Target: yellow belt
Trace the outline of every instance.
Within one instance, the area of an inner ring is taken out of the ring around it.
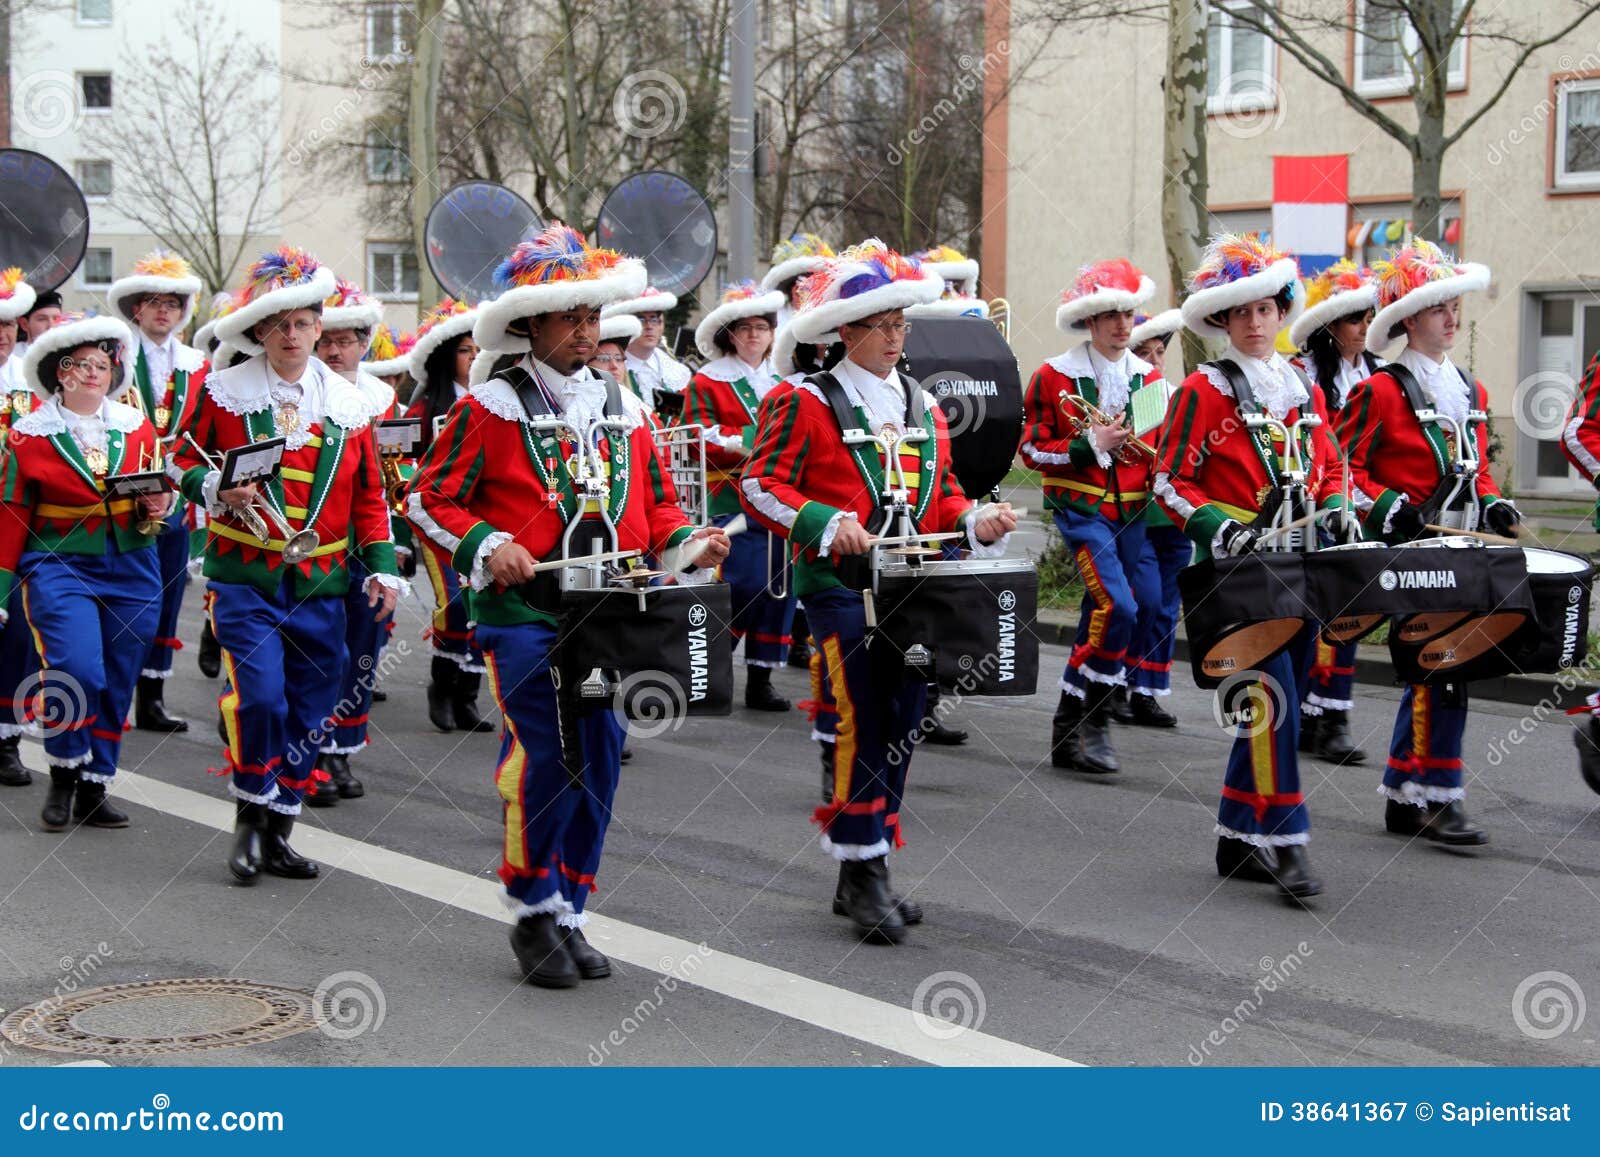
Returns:
[[[1106,488],[1077,482],[1064,478],[1046,475],[1044,479],[1044,484],[1085,494],[1098,499],[1106,499],[1114,496]],[[1149,496],[1149,490],[1121,491],[1115,495],[1116,500],[1123,502],[1142,500]]]
[[[44,503],[33,506],[34,513],[43,517],[59,519],[77,519],[94,516],[104,516],[108,513],[115,514],[127,513],[134,508],[134,499],[114,499],[109,504],[99,503],[77,506],[68,506]]]
[[[253,534],[216,522],[211,522],[207,528],[215,535],[262,549],[281,553],[286,545],[285,540],[271,539],[264,543]],[[347,536],[332,542],[322,544],[307,557],[322,557],[345,549],[349,541]]]
[[[315,482],[315,475],[311,472],[288,467],[281,467],[280,474],[283,479],[304,482],[309,484]]]
[[[1250,510],[1218,501],[1212,501],[1210,504],[1216,507],[1235,520],[1248,524],[1258,516],[1260,510]]]

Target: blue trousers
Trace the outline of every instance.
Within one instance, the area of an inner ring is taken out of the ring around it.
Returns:
[[[160,596],[160,580],[155,548],[139,548],[122,553],[108,535],[107,552],[101,556],[32,552],[23,555],[18,570],[27,625],[37,646],[42,669],[40,715],[47,757],[52,767],[80,767],[80,779],[109,783],[116,773],[123,730],[144,654],[156,629]]]
[[[730,552],[721,567],[721,577],[729,584],[733,607],[733,635],[743,641],[745,664],[776,669],[785,664],[792,641],[791,634],[795,608],[795,598],[790,588],[783,599],[774,598],[768,592],[783,585],[784,563],[788,545],[766,531],[754,528],[731,538]],[[715,519],[717,526],[726,525],[735,515]]]
[[[563,762],[556,685],[550,662],[557,630],[540,622],[507,626],[479,625],[478,632],[493,695],[505,721],[494,781],[506,806],[503,860],[499,874],[506,888],[507,901],[519,916],[554,912],[563,925],[578,927],[584,923],[584,907],[594,885],[620,775],[624,728],[611,709],[579,711],[575,722],[582,770],[574,777]]]
[[[155,635],[140,673],[144,677],[165,679],[171,676],[175,652],[183,647],[178,635],[178,621],[184,594],[189,579],[187,566],[190,556],[190,536],[186,523],[183,505],[180,501],[165,521],[166,530],[156,540],[155,550],[157,554],[161,587],[161,599]]]
[[[225,685],[220,701],[228,739],[227,760],[234,797],[268,805],[275,811],[296,816],[312,783],[315,759],[329,730],[344,661],[345,606],[343,597],[295,598],[288,578],[271,597],[249,584],[211,582],[213,628],[222,649]]]
[[[1398,708],[1386,766],[1379,791],[1389,798],[1424,808],[1429,802],[1449,802],[1464,797],[1462,753],[1462,741],[1468,713],[1468,697],[1466,684],[1452,685],[1410,685],[1405,688]]]
[[[470,609],[470,590],[463,587],[457,573],[447,561],[442,564],[433,551],[420,542],[418,549],[434,595],[435,608],[428,634],[434,656],[451,659],[468,672],[482,673],[485,668],[481,649],[473,634]]]
[[[1290,648],[1228,688],[1224,706],[1235,715],[1236,734],[1227,765],[1215,833],[1264,847],[1308,843],[1310,823],[1301,788],[1298,764],[1300,707],[1314,634],[1309,629],[1303,631]]]
[[[1085,586],[1076,641],[1062,677],[1061,689],[1082,697],[1085,681],[1119,685],[1125,683],[1124,664],[1139,621],[1141,597],[1134,585],[1146,539],[1146,527],[1142,520],[1114,522],[1098,514],[1090,515],[1069,509],[1054,512],[1054,521],[1072,555]],[[1160,597],[1155,588],[1143,593],[1142,600],[1153,608]]]
[[[839,859],[875,859],[904,844],[899,815],[916,734],[925,709],[926,684],[901,679],[899,671],[887,671],[867,653],[863,599],[859,592],[834,587],[807,597],[806,607],[811,633],[823,656],[837,710],[836,738],[833,747],[834,779],[833,801],[816,809],[813,818],[823,828],[823,846]]]
[[[31,715],[32,701],[38,690],[38,682],[35,676],[39,669],[37,651],[24,613],[20,584],[14,584],[8,604],[8,620],[0,634],[0,738],[11,739],[21,735]]]
[[[337,698],[331,715],[332,729],[321,749],[325,753],[355,754],[366,747],[372,696],[377,680],[377,658],[387,635],[387,622],[379,623],[376,618],[378,608],[370,606],[365,588],[368,571],[358,559],[352,554],[347,563],[352,583],[345,599],[345,644]]]
[[[1303,704],[1304,714],[1318,715],[1325,711],[1349,711],[1353,706],[1353,676],[1358,644],[1353,642],[1334,645],[1318,641],[1309,675],[1308,689]]]
[[[1192,543],[1179,528],[1168,525],[1147,525],[1145,545],[1141,552],[1133,584],[1139,611],[1133,640],[1129,644],[1126,671],[1129,692],[1154,696],[1170,695],[1172,658],[1180,606],[1178,575],[1192,560]]]

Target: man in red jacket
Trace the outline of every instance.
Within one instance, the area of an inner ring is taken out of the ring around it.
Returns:
[[[913,736],[923,716],[926,686],[869,658],[861,566],[883,524],[882,494],[899,488],[918,533],[965,531],[965,546],[998,554],[1016,521],[1007,503],[979,510],[964,495],[952,469],[944,417],[928,395],[896,369],[907,329],[904,307],[938,300],[944,281],[874,239],[846,251],[809,277],[800,309],[785,329],[796,343],[814,343],[837,331],[846,355],[834,369],[773,393],[759,411],[753,453],[740,485],[746,512],[790,543],[796,594],[806,605],[813,637],[824,655],[838,711],[833,799],[813,813],[823,830],[822,847],[841,863],[834,911],[849,915],[863,934],[876,942],[899,943],[921,909],[892,892],[887,859],[892,846],[902,846],[900,813]],[[900,469],[888,470],[878,446],[847,440],[841,421],[892,440]],[[922,441],[899,436],[915,428],[927,434]]]
[[[472,586],[478,638],[505,724],[495,779],[505,807],[504,855],[500,873],[516,921],[510,939],[523,976],[540,987],[563,988],[610,975],[610,963],[583,938],[584,906],[592,889],[619,776],[623,729],[611,710],[580,714],[572,737],[573,722],[560,708],[551,660],[557,633],[558,594],[531,583],[536,562],[559,553],[569,523],[604,534],[599,509],[591,509],[572,477],[573,441],[535,430],[535,416],[561,416],[580,431],[603,416],[625,418],[628,429],[597,428],[590,439],[606,476],[605,511],[616,531],[612,548],[660,554],[692,537],[710,539],[698,561],[713,566],[727,554],[728,538],[722,530],[689,526],[636,397],[586,366],[599,342],[601,307],[642,293],[646,282],[642,262],[590,246],[573,230],[556,222],[533,240],[521,243],[495,273],[501,296],[481,306],[472,337],[486,355],[521,355],[516,366],[470,386],[419,463],[407,505],[410,521]]]
[[[1596,354],[1585,371],[1583,382],[1576,393],[1563,430],[1562,447],[1567,458],[1593,486],[1600,488],[1600,354]],[[1591,702],[1589,715],[1573,736],[1580,758],[1580,771],[1586,783],[1596,792],[1600,792],[1600,713],[1600,702]],[[1595,526],[1600,530],[1600,503],[1595,508]]]

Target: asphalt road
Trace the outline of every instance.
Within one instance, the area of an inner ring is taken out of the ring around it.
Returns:
[[[1327,889],[1307,910],[1282,905],[1269,888],[1217,879],[1211,826],[1229,737],[1214,719],[1210,697],[1178,678],[1176,732],[1117,730],[1123,773],[1093,781],[1044,763],[1061,649],[1045,647],[1043,689],[1030,700],[966,700],[953,715],[973,733],[965,748],[919,750],[902,819],[910,845],[893,859],[896,885],[924,903],[928,920],[896,949],[861,945],[827,908],[835,872],[808,821],[818,793],[817,755],[803,715],[733,714],[632,743],[593,911],[899,1008],[959,1017],[988,1036],[1091,1065],[1580,1064],[1600,1061],[1600,898],[1600,800],[1577,777],[1569,723],[1558,715],[1523,726],[1529,708],[1477,703],[1468,732],[1469,805],[1494,842],[1470,854],[1385,835],[1375,769],[1305,765],[1313,821],[1312,859]],[[235,976],[311,989],[337,972],[362,972],[382,990],[383,1024],[346,1040],[311,1031],[273,1043],[172,1057],[193,1064],[915,1064],[870,1028],[830,1028],[780,1010],[783,984],[765,980],[739,998],[690,982],[663,994],[656,969],[621,963],[614,978],[562,993],[518,985],[502,921],[356,871],[333,871],[315,885],[271,879],[251,890],[228,884],[223,834],[171,812],[133,804],[131,829],[46,835],[36,825],[44,786],[0,790],[0,1004],[7,1010],[68,987],[170,977]],[[423,604],[403,604],[397,643],[408,649],[374,712],[374,746],[355,761],[369,794],[302,820],[488,882],[498,864],[499,804],[489,779],[498,737],[435,733],[424,716]],[[143,776],[221,801],[214,684],[194,667],[198,597],[191,596],[169,707],[195,722],[187,736],[128,735],[123,764]],[[1356,719],[1375,758],[1392,724],[1396,692],[1362,686]],[[71,1058],[5,1046],[3,1064],[54,1064]],[[801,672],[780,671],[776,683],[796,701],[806,693]]]

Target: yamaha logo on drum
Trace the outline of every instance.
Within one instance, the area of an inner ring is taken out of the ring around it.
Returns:
[[[1381,588],[1386,591],[1394,591],[1398,585],[1398,578],[1392,570],[1383,570],[1378,577],[1378,581]]]
[[[1000,593],[998,601],[1000,609],[1007,612],[1014,610],[1016,605],[1016,598],[1015,593],[1009,590],[1005,590]]]
[[[1393,591],[1397,589],[1453,589],[1458,586],[1455,572],[1448,570],[1411,570],[1403,571],[1383,570],[1378,577],[1379,586],[1385,591]]]
[[[691,627],[688,636],[690,684],[690,700],[696,702],[706,699],[709,691],[709,671],[707,634],[704,625],[708,617],[707,608],[702,604],[697,603],[690,606],[687,616]]]
[[[708,613],[704,605],[696,603],[690,607],[688,613],[688,618],[690,625],[696,627],[703,626],[706,621]]]
[[[1015,610],[1017,599],[1014,591],[1004,590],[997,596],[999,609],[996,657],[998,661],[997,681],[1008,682],[1014,679],[1016,674],[1016,619]]]

